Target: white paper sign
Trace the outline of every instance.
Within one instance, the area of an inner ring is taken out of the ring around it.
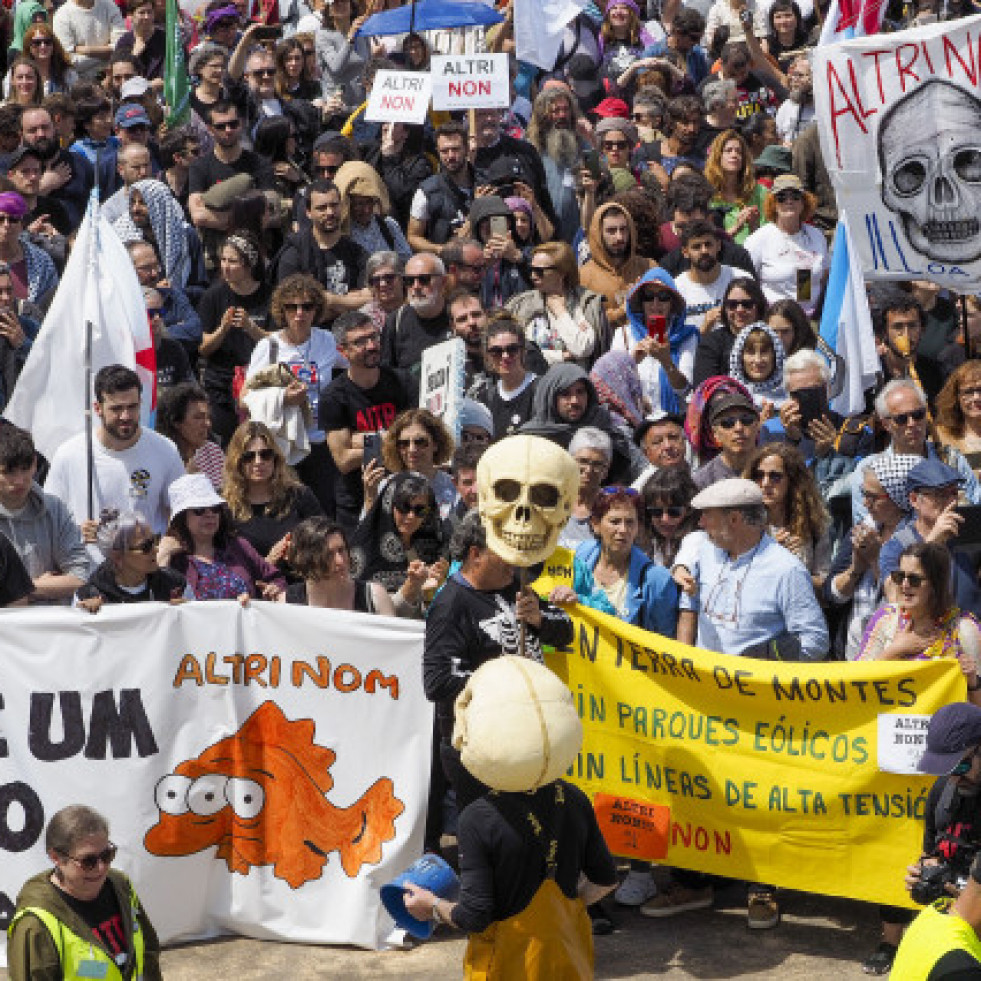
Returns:
[[[458,412],[460,402],[464,396],[466,359],[466,347],[462,338],[453,338],[425,350],[422,356],[419,407],[427,409],[442,420],[453,434],[456,441],[460,439]]]
[[[878,719],[878,768],[883,772],[921,775],[917,765],[926,747],[927,730],[932,716],[919,714],[879,714]]]
[[[424,72],[381,70],[375,76],[364,117],[366,122],[401,122],[411,124],[425,123],[432,91],[431,75]]]
[[[464,110],[474,108],[507,108],[511,105],[508,54],[455,55],[433,56],[431,62],[433,108],[437,110]]]
[[[889,34],[881,34],[814,49],[814,91],[823,158],[834,185],[840,210],[847,211],[850,229],[866,279],[928,279],[957,291],[981,289],[981,85],[979,59],[981,17],[975,16]]]
[[[152,604],[104,607],[96,617],[65,609],[0,613],[0,801],[0,922],[3,926],[26,879],[51,866],[44,852],[44,828],[55,812],[70,804],[88,804],[106,816],[119,853],[115,865],[131,878],[163,943],[231,932],[257,938],[380,947],[393,937],[393,923],[380,903],[379,888],[418,858],[422,848],[431,755],[432,705],[425,700],[420,675],[424,625],[405,620],[272,603],[197,602],[175,607]],[[5,932],[0,943],[0,967],[6,960]]]

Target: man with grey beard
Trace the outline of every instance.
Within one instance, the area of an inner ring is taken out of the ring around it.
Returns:
[[[789,90],[788,98],[781,104],[776,114],[776,125],[778,134],[784,145],[792,146],[799,135],[815,117],[812,83],[812,73],[810,63],[806,56],[800,56],[793,61],[787,71]]]
[[[539,151],[545,171],[547,189],[557,218],[557,225],[554,236],[556,240],[572,241],[580,225],[579,205],[576,193],[576,175],[581,165],[581,154],[589,148],[589,143],[576,131],[582,117],[575,100],[569,91],[561,86],[546,89],[536,98],[526,138]]]
[[[399,375],[406,390],[417,398],[422,355],[425,350],[454,336],[446,308],[445,293],[445,268],[441,258],[431,253],[418,253],[407,261],[403,276],[407,302],[387,317],[382,340],[382,365],[393,368]]]

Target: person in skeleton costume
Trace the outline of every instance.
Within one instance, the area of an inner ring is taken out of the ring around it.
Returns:
[[[499,658],[485,663],[474,672],[457,700],[452,744],[472,782],[493,788],[463,809],[459,823],[461,889],[458,903],[436,897],[432,892],[410,883],[406,885],[405,909],[415,918],[449,923],[470,933],[464,967],[465,977],[490,981],[593,977],[593,943],[586,907],[612,890],[616,882],[616,866],[599,830],[589,799],[577,788],[559,778],[573,762],[582,744],[582,728],[569,690],[559,678],[543,666],[522,658]]]
[[[883,203],[900,217],[909,244],[923,256],[948,265],[960,266],[981,259],[981,219],[977,216],[981,202],[981,140],[977,134],[981,123],[981,100],[947,81],[930,80],[897,102],[884,116],[879,130],[878,145]]]

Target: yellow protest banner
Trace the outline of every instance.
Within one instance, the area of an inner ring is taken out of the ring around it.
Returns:
[[[787,663],[754,660],[690,648],[584,607],[573,610],[577,638],[570,650],[551,652],[547,663],[568,683],[584,725],[584,745],[570,778],[593,798],[606,837],[615,853],[741,879],[894,905],[913,905],[902,886],[903,870],[920,852],[926,796],[933,780],[914,771],[929,718],[942,704],[965,699],[965,684],[956,661]]]

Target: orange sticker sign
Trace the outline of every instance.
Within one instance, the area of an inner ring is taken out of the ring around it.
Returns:
[[[668,806],[598,792],[594,797],[593,804],[599,826],[611,852],[618,856],[653,860],[666,857],[669,843],[668,838],[671,810]]]

